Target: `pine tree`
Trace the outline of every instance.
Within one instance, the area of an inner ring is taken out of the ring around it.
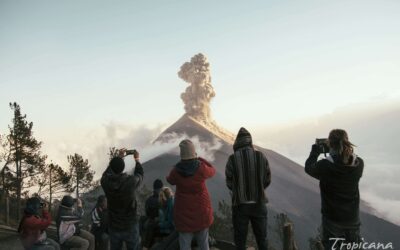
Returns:
[[[13,184],[9,190],[15,192],[17,199],[17,210],[18,214],[17,219],[19,220],[21,212],[21,196],[24,190],[33,186],[32,177],[36,175],[41,167],[45,164],[45,160],[48,156],[43,155],[40,151],[42,143],[33,137],[33,123],[26,120],[26,115],[22,115],[20,107],[16,102],[9,104],[14,113],[14,117],[12,121],[12,125],[8,127],[10,133],[7,138],[10,152],[9,164],[14,166],[9,166]]]
[[[66,172],[57,164],[50,163],[42,167],[39,175],[35,177],[35,182],[38,187],[38,195],[42,197],[46,197],[49,201],[49,209],[53,208],[52,207],[52,202],[54,198],[60,198],[60,194],[65,192],[72,177]]]
[[[8,226],[9,222],[9,191],[13,183],[13,177],[11,172],[8,166],[10,163],[10,158],[11,154],[9,148],[9,144],[6,136],[4,135],[0,135],[0,160],[1,168],[0,172],[1,176],[1,182],[0,197],[1,207],[4,208],[4,221]]]
[[[74,155],[70,155],[67,157],[70,165],[69,172],[71,179],[66,189],[70,192],[76,192],[76,197],[79,197],[79,195],[82,191],[87,189],[91,187],[93,183],[93,179],[95,172],[89,168],[91,168],[87,159],[84,160],[81,155],[75,153]]]

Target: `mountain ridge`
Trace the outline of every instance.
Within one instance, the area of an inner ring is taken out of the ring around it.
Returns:
[[[304,167],[284,156],[272,150],[256,146],[256,149],[266,154],[271,169],[272,177],[271,186],[267,188],[266,192],[270,201],[268,205],[270,222],[277,213],[286,213],[293,222],[295,230],[295,237],[301,249],[308,249],[308,238],[316,236],[321,221],[320,206],[320,198],[318,181],[307,175],[304,171]],[[222,129],[214,122],[212,126],[199,121],[185,114],[173,124],[163,131],[155,141],[167,142],[171,137],[181,136],[190,138],[198,137],[200,142],[207,142],[211,144],[216,140],[221,141],[221,146],[213,152],[213,158],[211,162],[217,170],[217,175],[206,182],[211,195],[214,210],[217,210],[219,201],[224,200],[230,203],[230,195],[225,183],[225,165],[228,158],[233,151],[232,145],[234,137],[232,133]],[[400,235],[400,227],[375,215],[375,211],[364,201],[361,201],[360,214],[362,224],[362,234],[366,240],[378,242],[395,242],[392,244],[400,246],[400,240],[394,235]],[[144,163],[145,171],[145,185],[150,186],[153,180],[160,177],[163,179],[180,159],[176,153],[166,152]],[[278,235],[271,233],[270,240],[275,246],[279,243]],[[214,127],[219,128],[216,132],[212,131]]]

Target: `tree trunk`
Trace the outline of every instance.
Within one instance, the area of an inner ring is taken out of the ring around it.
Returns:
[[[75,167],[76,169],[75,173],[76,171],[76,197],[78,200],[79,196],[79,181],[78,176],[77,167]]]
[[[6,225],[7,225],[11,224],[9,222],[9,200],[8,193],[6,193],[5,198],[5,221]]]
[[[285,223],[284,226],[283,230],[283,234],[284,238],[283,247],[284,250],[297,250],[297,247],[294,238],[293,227],[292,223]]]
[[[49,176],[49,209],[48,207],[49,211],[50,213],[52,209],[52,169],[50,165]]]
[[[22,184],[21,167],[20,163],[21,162],[17,163],[17,197],[17,219],[18,223],[20,221],[21,207],[21,188]]]

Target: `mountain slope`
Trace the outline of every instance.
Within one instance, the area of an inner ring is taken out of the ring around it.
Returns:
[[[266,154],[270,164],[272,175],[272,182],[270,186],[267,190],[267,195],[269,199],[269,224],[272,224],[273,216],[278,213],[286,213],[294,223],[295,227],[295,235],[300,249],[308,249],[308,239],[315,236],[320,223],[320,200],[318,182],[304,173],[304,168],[300,165],[281,155],[271,150],[266,149],[259,147],[255,147]],[[210,126],[200,123],[185,114],[175,123],[164,131],[156,140],[166,141],[173,135],[182,134],[192,137],[197,136],[201,141],[212,143],[217,138],[223,145],[217,150],[213,152],[214,158],[212,162],[217,170],[217,175],[207,182],[207,186],[210,192],[215,210],[218,208],[218,201],[223,199],[230,202],[230,198],[228,190],[225,185],[225,165],[229,156],[233,151],[232,147],[233,135],[219,128],[215,123]],[[373,215],[373,211],[366,203],[362,202],[361,208],[362,234],[366,241],[385,242],[383,243],[393,242],[393,246],[400,246],[400,239],[395,235],[400,235],[400,227]],[[179,156],[170,153],[166,153],[144,163],[145,171],[145,180],[146,186],[150,187],[155,178],[160,178],[165,180],[165,176],[169,173],[175,163],[179,161]],[[270,231],[269,237],[274,246],[278,242],[276,233]]]

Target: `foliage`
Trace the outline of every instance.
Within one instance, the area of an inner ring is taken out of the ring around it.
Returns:
[[[109,150],[108,157],[109,155],[109,160],[110,160],[115,157],[119,155],[119,149],[118,149],[115,147],[110,147]]]
[[[49,208],[51,209],[52,202],[54,198],[59,198],[66,190],[71,179],[71,176],[66,172],[57,164],[50,163],[40,168],[40,174],[34,177],[34,183],[38,186],[38,190],[37,194],[42,197],[48,198],[50,204]]]
[[[210,228],[210,234],[220,240],[223,240],[232,242],[233,240],[233,232],[232,217],[232,213],[231,206],[224,200],[218,202],[218,211],[214,213],[214,222]]]
[[[66,190],[71,193],[75,191],[77,197],[84,191],[90,188],[93,184],[93,180],[95,172],[91,168],[87,159],[82,159],[84,158],[80,155],[76,153],[73,155],[69,155],[67,158],[70,165],[69,168],[69,174],[71,178],[70,182],[66,185]]]
[[[314,237],[310,237],[308,241],[309,243],[310,250],[320,250],[322,246],[322,250],[323,249],[322,242],[322,228],[320,227],[318,227],[316,236]]]
[[[7,172],[9,173],[8,180],[10,184],[8,191],[15,193],[17,198],[17,210],[20,211],[21,205],[21,196],[27,196],[28,191],[26,190],[34,185],[32,177],[39,173],[40,168],[44,166],[47,156],[42,154],[40,150],[42,143],[34,138],[32,128],[33,130],[33,123],[27,121],[26,116],[22,114],[20,106],[16,102],[8,104],[14,113],[14,117],[12,121],[12,125],[9,126],[9,134],[7,137],[7,147],[9,151],[6,154],[8,159],[7,164]]]

